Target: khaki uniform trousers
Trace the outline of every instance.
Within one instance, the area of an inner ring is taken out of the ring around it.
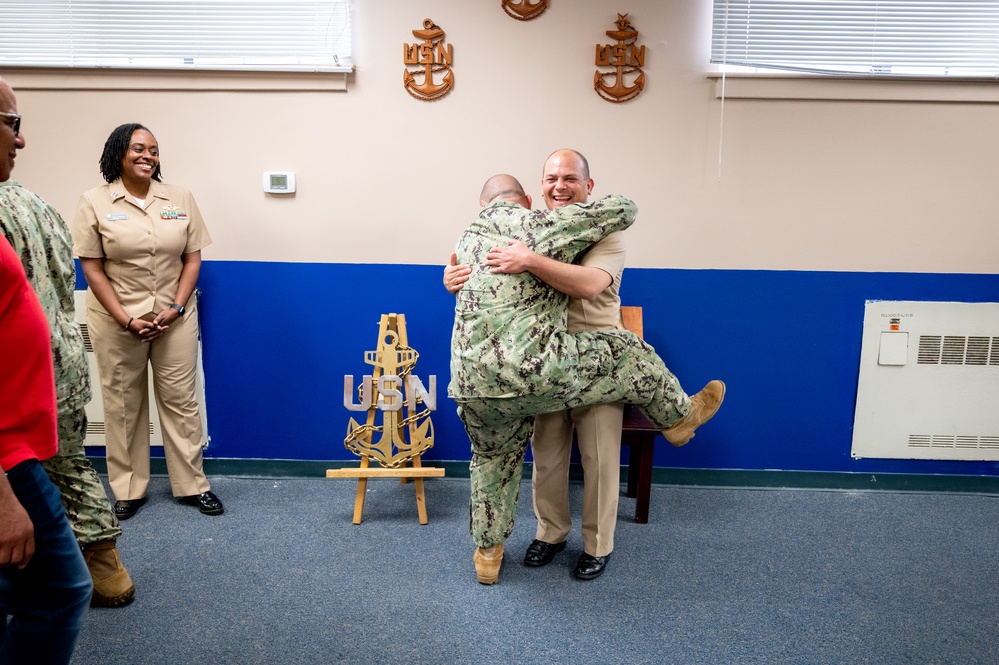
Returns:
[[[198,317],[196,307],[171,324],[167,333],[152,342],[143,343],[133,334],[125,330],[107,313],[88,309],[87,322],[99,370],[104,411],[109,483],[117,500],[132,500],[146,497],[150,475],[148,367],[152,366],[154,390],[163,438],[164,453],[173,496],[190,496],[209,491],[210,485],[203,471],[202,449],[203,431],[196,395],[196,374],[198,343]]]
[[[532,493],[537,524],[536,539],[555,545],[566,540],[572,528],[568,492],[573,431],[575,430],[584,474],[582,518],[583,551],[592,556],[601,557],[610,554],[613,550],[620,491],[620,455],[623,414],[624,406],[618,402],[588,406],[537,416],[534,422],[534,433],[531,444],[534,463],[532,478]]]

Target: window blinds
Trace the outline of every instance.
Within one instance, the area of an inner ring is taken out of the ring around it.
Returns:
[[[999,1],[990,0],[714,0],[711,63],[838,75],[999,77]]]
[[[350,71],[352,63],[349,1],[327,0],[0,0],[0,23],[3,27],[3,37],[0,41],[0,65],[64,67],[206,69],[261,71]]]

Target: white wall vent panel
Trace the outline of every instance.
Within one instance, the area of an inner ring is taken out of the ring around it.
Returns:
[[[105,447],[105,426],[99,373],[86,321],[86,290],[78,290],[74,292],[75,318],[81,329],[87,354],[93,398],[86,408],[88,422],[85,446]],[[149,425],[151,446],[162,446],[162,435],[153,393],[151,370],[148,387],[150,421]],[[204,393],[203,371],[201,363],[200,342],[199,351],[196,390],[206,440],[201,443],[207,447],[207,422]]]
[[[867,301],[865,309],[857,402],[851,456],[858,458],[929,459],[942,460],[999,460],[999,303],[964,303],[889,301]]]

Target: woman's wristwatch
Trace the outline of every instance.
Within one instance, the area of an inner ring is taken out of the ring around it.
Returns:
[[[185,314],[185,306],[174,303],[171,303],[169,307],[178,311],[179,315],[182,316]]]

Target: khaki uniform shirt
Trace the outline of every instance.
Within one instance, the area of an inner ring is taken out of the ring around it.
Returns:
[[[82,258],[104,258],[104,270],[120,303],[130,316],[138,317],[147,312],[160,312],[174,303],[182,267],[181,255],[197,251],[210,244],[211,240],[193,196],[187,189],[152,181],[144,205],[141,209],[120,180],[87,191],[81,196],[73,226],[74,254]],[[86,303],[89,309],[106,312],[89,289]]]
[[[612,276],[612,283],[593,300],[571,299],[568,310],[568,332],[573,333],[589,331],[613,329],[618,327],[620,316],[620,302],[619,291],[625,260],[625,245],[622,232],[612,234],[595,244],[583,256],[579,264],[586,267],[595,267],[603,270]]]

